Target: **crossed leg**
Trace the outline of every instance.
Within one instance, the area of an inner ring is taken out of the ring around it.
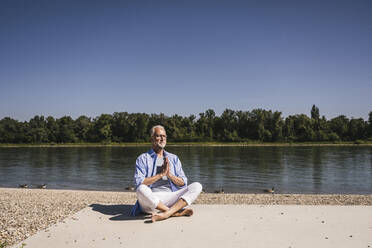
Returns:
[[[186,205],[187,207],[187,202],[183,199],[181,198],[172,206],[163,212],[159,213],[153,214],[152,218],[151,218],[153,222],[157,221],[164,220],[172,216],[174,217],[185,216],[190,216],[193,214],[193,210],[189,208],[185,209],[183,209]]]
[[[197,198],[201,191],[202,187],[200,183],[193,183],[186,188],[181,189],[175,192],[159,192],[153,193],[149,187],[145,185],[141,185],[137,190],[137,196],[140,204],[143,211],[148,213],[152,213],[152,222],[157,221],[164,220],[172,216],[174,217],[183,216],[189,216],[193,215],[193,210],[185,207],[189,205]],[[155,209],[160,210],[162,213],[154,213]]]

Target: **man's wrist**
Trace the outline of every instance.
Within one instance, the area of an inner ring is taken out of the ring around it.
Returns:
[[[173,182],[177,184],[177,181],[178,177],[174,175],[170,174],[169,174],[168,178]]]

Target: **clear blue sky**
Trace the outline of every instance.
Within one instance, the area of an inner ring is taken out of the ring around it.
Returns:
[[[186,116],[200,113],[212,107],[218,115],[226,108],[237,110],[249,110],[259,108],[283,111],[283,116],[304,113],[309,115],[312,104],[316,104],[327,119],[343,114],[350,117],[368,119],[368,114],[372,109],[372,0],[360,1],[279,1],[275,0],[249,1],[173,1],[47,0],[0,0],[0,119],[8,116],[20,120],[28,120],[35,115],[53,116],[58,118],[68,114],[74,118],[82,115],[94,117],[103,113],[126,112],[164,113],[168,115],[178,114]]]

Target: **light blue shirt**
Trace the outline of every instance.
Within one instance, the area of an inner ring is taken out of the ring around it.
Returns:
[[[136,161],[136,165],[134,177],[135,185],[136,189],[141,185],[145,178],[155,176],[156,174],[156,163],[157,155],[152,148],[151,150],[147,152],[142,154],[138,157]],[[182,188],[187,186],[187,179],[182,168],[182,165],[177,155],[164,151],[163,156],[168,157],[169,163],[169,169],[171,174],[176,176],[182,178],[184,185],[180,186],[175,185],[169,178],[168,180],[172,191],[176,191]],[[131,212],[131,215],[134,216],[141,212],[141,210],[138,201],[137,201]],[[152,184],[148,186],[152,189]]]

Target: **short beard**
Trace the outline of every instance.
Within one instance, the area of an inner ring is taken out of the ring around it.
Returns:
[[[159,141],[159,143],[155,142],[152,143],[154,149],[157,149],[155,150],[160,149],[164,149],[166,145],[166,143],[162,143],[162,145]]]
[[[165,141],[164,143],[158,143],[156,144],[159,148],[164,149],[166,145]]]

